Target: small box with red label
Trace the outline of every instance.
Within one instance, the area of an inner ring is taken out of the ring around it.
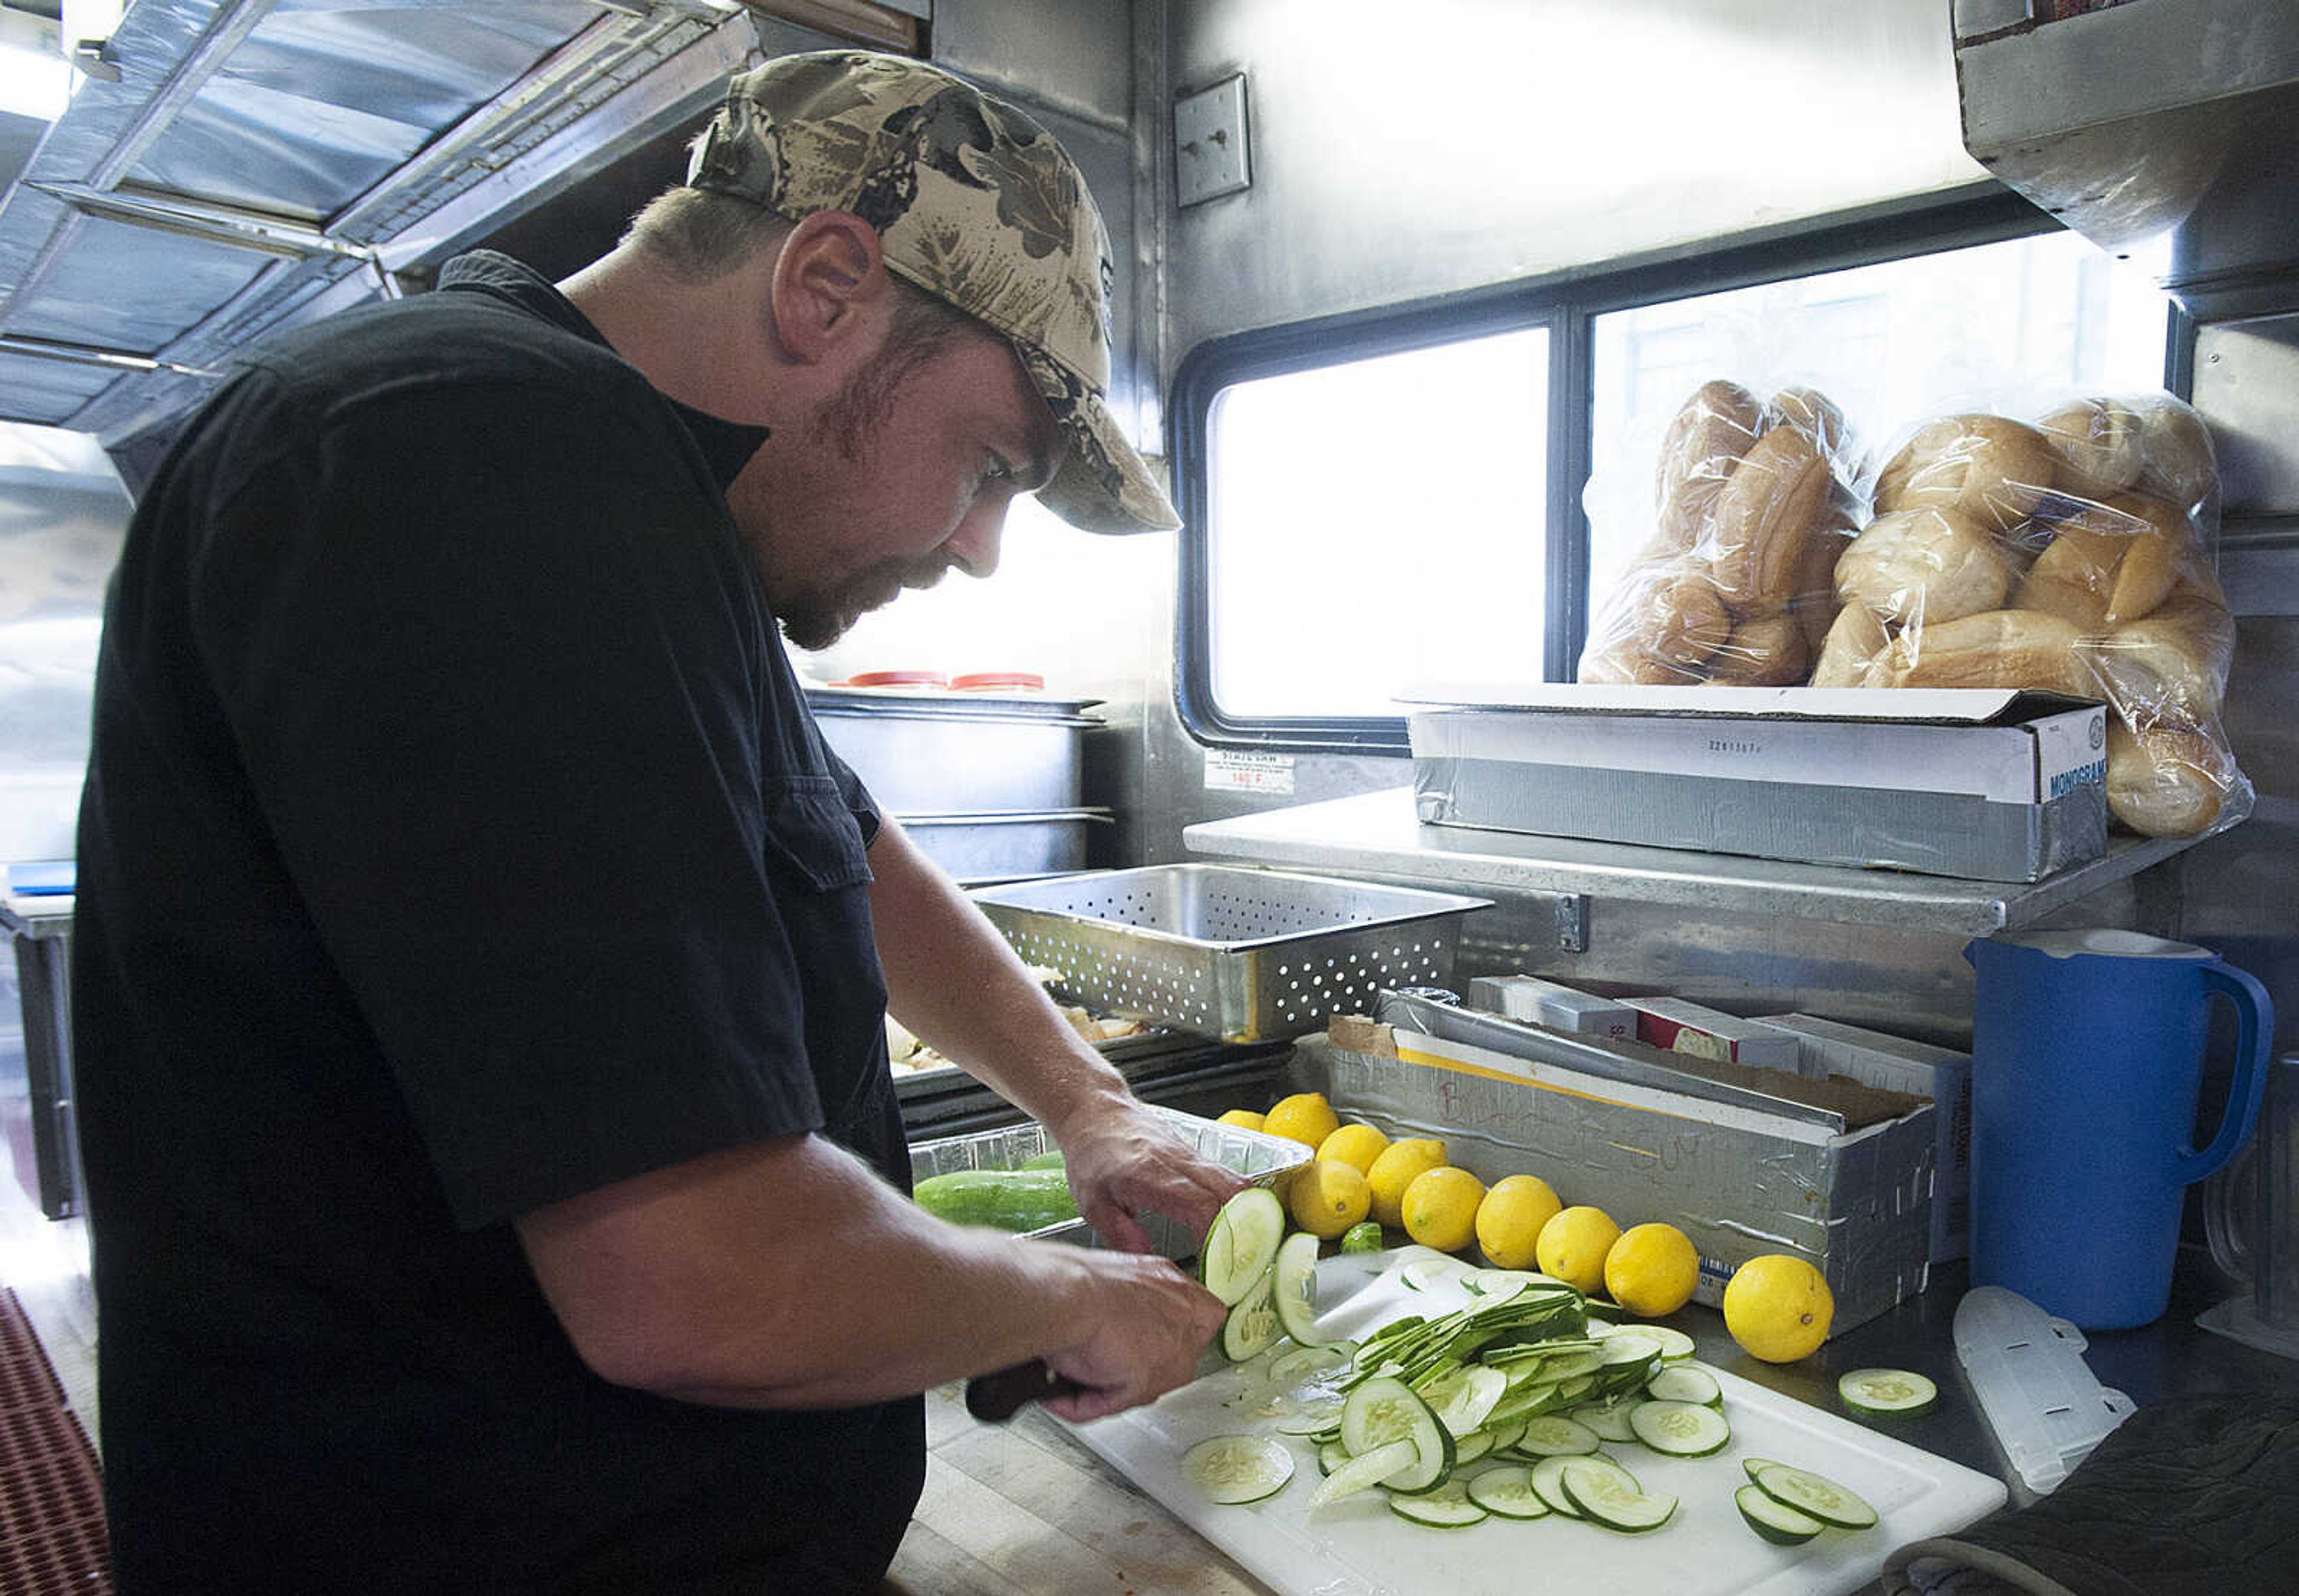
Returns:
[[[1682,1000],[1665,998],[1625,998],[1621,1001],[1639,1014],[1637,1037],[1650,1045],[1686,1054],[1797,1073],[1800,1060],[1796,1039],[1774,1027]]]

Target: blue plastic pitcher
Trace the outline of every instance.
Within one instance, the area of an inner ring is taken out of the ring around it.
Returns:
[[[2249,1137],[2259,1112],[2274,1023],[2272,1003],[2259,982],[2204,948],[2119,929],[2048,932],[1972,941],[1964,952],[1977,976],[1971,1091],[1971,1283],[2005,1286],[2082,1328],[2115,1329],[2151,1323],[2167,1309],[2185,1188],[2218,1170]],[[2193,1148],[2210,1002],[2214,994],[2230,999],[2240,1016],[2237,1056],[2227,1108],[2217,1133],[2199,1152]]]

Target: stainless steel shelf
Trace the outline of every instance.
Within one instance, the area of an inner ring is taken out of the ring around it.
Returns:
[[[2033,885],[1966,880],[1420,824],[1409,786],[1190,826],[1182,835],[1193,852],[1272,865],[1402,877],[1501,890],[1569,894],[1975,935],[2021,927],[2176,854],[2190,844],[2179,840],[2113,837],[2106,858]]]

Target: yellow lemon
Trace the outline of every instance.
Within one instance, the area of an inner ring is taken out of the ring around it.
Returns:
[[[1304,1093],[1283,1097],[1267,1111],[1262,1128],[1266,1133],[1291,1139],[1315,1149],[1339,1127],[1339,1118],[1322,1093]]]
[[[1443,1142],[1435,1138],[1408,1137],[1393,1142],[1376,1157],[1366,1173],[1372,1192],[1372,1216],[1389,1227],[1402,1226],[1401,1203],[1406,1190],[1420,1174],[1447,1163],[1447,1151]]]
[[[1520,1174],[1506,1176],[1492,1186],[1480,1204],[1475,1219],[1475,1238],[1488,1262],[1498,1268],[1523,1269],[1537,1262],[1537,1242],[1543,1227],[1562,1208],[1561,1200],[1547,1182],[1535,1176]]]
[[[1287,1206],[1298,1227],[1322,1239],[1336,1238],[1366,1218],[1370,1202],[1370,1189],[1365,1177],[1352,1164],[1321,1157],[1294,1173],[1287,1193]]]
[[[1722,1295],[1722,1311],[1727,1329],[1739,1346],[1759,1360],[1774,1363],[1793,1362],[1817,1351],[1825,1340],[1832,1320],[1833,1296],[1821,1271],[1804,1258],[1774,1253],[1748,1259],[1735,1271]]]
[[[1218,1117],[1218,1123],[1259,1131],[1264,1128],[1266,1117],[1262,1112],[1242,1109],[1228,1110]]]
[[[1538,1268],[1589,1294],[1602,1288],[1606,1257],[1620,1236],[1620,1228],[1608,1214],[1592,1206],[1580,1205],[1563,1209],[1545,1223],[1535,1245]]]
[[[1347,1163],[1363,1174],[1368,1172],[1376,1158],[1390,1143],[1389,1138],[1376,1127],[1364,1123],[1343,1124],[1321,1143],[1317,1149],[1317,1157]]]
[[[1448,1166],[1441,1166],[1421,1172],[1406,1188],[1401,1201],[1401,1223],[1408,1234],[1416,1243],[1450,1253],[1465,1248],[1474,1238],[1476,1214],[1486,1192],[1483,1182],[1469,1171]]]
[[[1663,1223],[1645,1223],[1629,1228],[1611,1248],[1604,1264],[1604,1283],[1613,1300],[1628,1311],[1643,1318],[1659,1318],[1673,1312],[1690,1300],[1699,1276],[1699,1256],[1689,1238],[1675,1226]]]

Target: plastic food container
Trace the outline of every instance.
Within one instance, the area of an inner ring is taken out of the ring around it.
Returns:
[[[1168,1122],[1195,1150],[1259,1185],[1271,1186],[1286,1174],[1308,1163],[1315,1154],[1306,1144],[1151,1103],[1150,1111]],[[1017,1168],[1031,1158],[1057,1149],[1042,1125],[1032,1123],[915,1143],[909,1148],[912,1180],[959,1170]],[[1145,1228],[1157,1252],[1169,1259],[1189,1258],[1198,1251],[1199,1238],[1180,1225],[1153,1214],[1145,1217]],[[1082,1218],[1026,1233],[1029,1239],[1050,1239],[1098,1246],[1104,1243]]]

